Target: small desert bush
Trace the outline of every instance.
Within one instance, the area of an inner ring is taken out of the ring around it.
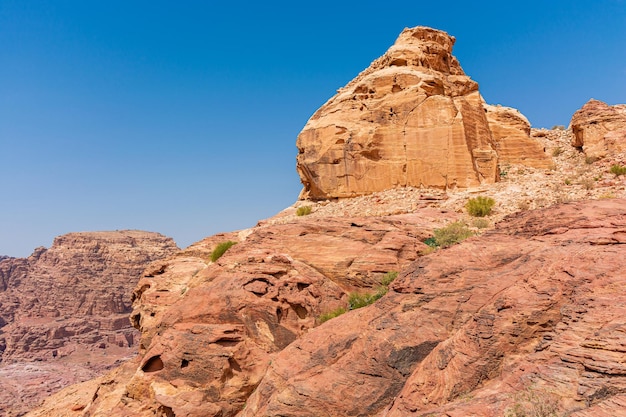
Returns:
[[[310,214],[312,210],[312,207],[310,206],[302,206],[297,208],[296,213],[297,216],[305,216]]]
[[[616,164],[611,166],[610,171],[613,174],[617,177],[622,175],[626,174],[626,167]]]
[[[324,313],[320,315],[319,320],[320,323],[323,323],[331,319],[339,316],[343,314],[347,311],[344,307],[340,307],[336,309],[329,312]]]
[[[324,313],[318,318],[319,322],[322,323],[343,314],[349,310],[353,310],[367,306],[378,300],[388,292],[388,286],[394,281],[398,274],[396,271],[390,271],[381,278],[381,287],[380,285],[374,294],[357,292],[349,294],[348,301],[348,309],[341,307],[332,311]]]
[[[468,227],[466,224],[460,221],[451,223],[444,227],[433,231],[434,236],[425,240],[424,243],[431,247],[439,247],[446,248],[462,241],[474,234]]]
[[[376,294],[379,293],[374,294],[362,293],[357,292],[355,293],[351,293],[348,300],[349,304],[349,310],[353,310],[367,306],[373,303],[385,294],[382,294],[376,298]]]
[[[482,217],[486,216],[490,214],[494,205],[495,205],[495,201],[493,198],[481,196],[477,196],[479,197],[469,199],[465,206],[469,214],[475,217]]]
[[[472,221],[472,226],[477,228],[478,229],[484,229],[488,227],[489,227],[489,220],[488,220],[484,218],[477,218]]]
[[[557,157],[561,155],[564,151],[562,147],[559,146],[559,147],[554,148],[552,151],[552,155],[553,157]]]
[[[554,394],[545,390],[540,390],[530,387],[522,391],[517,393],[514,398],[514,404],[505,410],[505,417],[559,417],[559,398]]]
[[[595,180],[591,178],[583,178],[580,182],[584,189],[588,190],[592,190],[595,186]]]
[[[387,272],[382,278],[381,281],[381,285],[385,286],[386,287],[390,285],[397,277],[399,272],[395,271],[389,271],[391,272]]]
[[[238,242],[230,241],[224,241],[226,242],[219,243],[212,252],[210,258],[212,262],[214,262],[218,260],[228,249],[237,243]]]
[[[589,165],[594,163],[601,159],[601,158],[593,156],[586,156],[585,159],[585,163]]]

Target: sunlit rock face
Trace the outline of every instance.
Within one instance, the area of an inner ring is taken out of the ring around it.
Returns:
[[[598,100],[591,99],[571,117],[571,126],[574,136],[572,143],[573,146],[581,148],[587,157],[594,158],[602,158],[611,153],[622,152],[626,151],[626,105],[623,104],[612,106]]]

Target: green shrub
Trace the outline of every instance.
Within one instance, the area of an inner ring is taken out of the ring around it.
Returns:
[[[494,205],[495,205],[495,201],[493,198],[481,196],[474,198],[470,198],[466,204],[466,208],[469,214],[476,217],[482,217],[486,216],[490,214]]]
[[[610,169],[610,172],[613,173],[616,177],[619,176],[626,174],[626,167],[616,164],[614,165],[612,165]]]
[[[384,294],[382,294],[376,298],[376,294],[360,293],[351,293],[348,300],[349,304],[349,310],[353,310],[367,306],[373,303]]]
[[[390,271],[385,274],[381,280],[381,285],[385,286],[386,287],[390,285],[397,277],[399,272],[395,271]]]
[[[297,208],[296,213],[297,216],[303,216],[311,214],[312,208],[311,206],[302,206]]]
[[[489,220],[488,220],[484,218],[477,218],[472,221],[472,226],[477,228],[479,229],[483,229],[489,227]]]
[[[474,234],[465,223],[458,221],[449,224],[441,229],[435,229],[433,232],[434,236],[425,240],[424,243],[431,247],[439,247],[446,248],[462,241]]]
[[[212,262],[214,262],[218,260],[228,249],[237,243],[238,242],[230,241],[224,241],[226,242],[219,243],[212,252],[210,258]]]
[[[340,307],[332,311],[324,313],[319,317],[319,322],[322,323],[331,319],[339,316],[343,314],[347,311],[344,307]]]

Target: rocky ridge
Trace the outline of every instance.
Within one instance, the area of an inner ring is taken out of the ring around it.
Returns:
[[[315,194],[251,229],[214,236],[149,267],[134,291],[131,321],[141,332],[138,355],[101,378],[65,389],[28,415],[99,416],[289,416],[530,415],[615,416],[626,407],[624,363],[624,244],[625,228],[623,178],[610,172],[611,165],[625,163],[617,148],[598,161],[570,145],[574,136],[566,129],[531,130],[533,142],[553,160],[548,166],[529,167],[515,150],[496,168],[498,183],[478,182],[474,188],[436,189],[415,186],[397,187],[354,198],[321,200]],[[447,249],[427,251],[424,241],[434,230],[460,218],[483,234]],[[321,323],[320,314],[346,306],[351,294],[377,290],[386,271],[402,271],[379,302]],[[469,196],[492,196],[498,202],[485,230],[463,210]],[[525,144],[516,132],[525,131],[524,119],[508,109],[495,110],[497,117],[517,129],[489,129],[490,136]],[[226,240],[238,242],[214,263],[209,260],[212,249]],[[441,55],[434,46],[432,57],[427,48],[420,66],[439,66]],[[447,45],[437,32],[423,31],[420,36]],[[310,205],[312,214],[297,217],[297,208]],[[375,69],[363,72],[364,78],[375,73]]]
[[[149,263],[173,253],[177,248],[173,240],[159,234],[136,231],[70,233],[56,238],[50,248],[37,248],[29,258],[8,258],[0,261],[0,401],[3,405],[0,415],[13,416],[21,415],[47,395],[70,384],[92,378],[134,354],[139,336],[127,318],[131,308],[130,297],[140,275]]]

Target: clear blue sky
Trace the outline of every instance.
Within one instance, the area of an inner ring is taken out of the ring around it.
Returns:
[[[295,170],[296,136],[314,111],[391,45],[403,28],[424,25],[444,30],[458,38],[454,51],[467,74],[477,81],[487,102],[519,108],[537,128],[568,124],[572,113],[592,97],[613,104],[626,102],[626,4],[624,0],[564,1],[353,1],[279,2],[19,0],[0,0],[0,255],[28,256],[36,246],[50,246],[54,236],[73,231],[131,229],[157,231],[174,238],[181,247],[214,233],[250,227],[295,202],[301,186]]]

